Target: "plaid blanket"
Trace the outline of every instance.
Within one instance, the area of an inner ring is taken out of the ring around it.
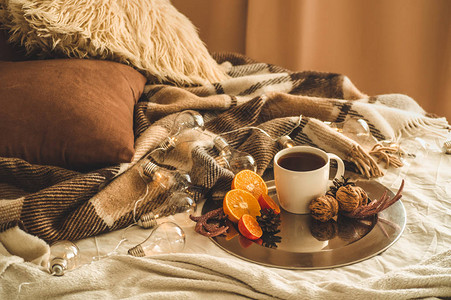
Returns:
[[[213,145],[213,138],[220,134],[233,148],[250,153],[257,161],[259,175],[271,168],[271,162],[276,152],[281,150],[277,138],[288,135],[298,144],[311,145],[336,154],[346,162],[347,167],[367,177],[381,176],[384,172],[372,156],[357,143],[329,127],[325,122],[341,122],[351,117],[362,118],[367,122],[373,136],[380,140],[391,139],[420,130],[436,131],[450,126],[444,118],[430,118],[414,100],[404,95],[394,94],[369,97],[358,90],[345,75],[309,71],[293,72],[274,65],[257,62],[241,55],[224,53],[213,56],[231,77],[222,82],[204,86],[177,87],[161,84],[148,84],[135,110],[135,145],[136,151],[133,162],[85,173],[81,173],[52,166],[32,165],[23,160],[11,158],[0,158],[0,232],[18,225],[29,233],[50,243],[62,239],[75,240],[126,227],[135,222],[136,218],[159,207],[167,195],[162,191],[152,189],[144,201],[138,201],[146,188],[140,176],[140,160],[167,138],[178,113],[187,110],[196,110],[204,116],[205,131],[187,130],[180,137],[175,148],[165,156],[163,168],[180,170],[188,173],[194,185],[200,188],[195,194],[196,200],[204,197],[209,201],[220,201],[229,188],[234,174],[217,162],[218,152]]]

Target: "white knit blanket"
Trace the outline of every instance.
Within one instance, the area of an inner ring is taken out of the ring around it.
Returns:
[[[130,256],[116,256],[86,266],[62,277],[53,277],[38,270],[31,265],[20,263],[20,259],[0,260],[2,267],[2,287],[4,299],[14,299],[14,294],[18,295],[20,287],[20,299],[36,298],[93,299],[121,299],[125,298],[142,299],[207,299],[214,295],[220,299],[238,299],[243,298],[264,299],[405,299],[438,296],[450,296],[451,269],[451,249],[433,256],[427,260],[411,266],[390,271],[385,274],[361,280],[348,280],[340,274],[340,270],[318,272],[329,278],[328,272],[335,273],[336,279],[319,279],[314,275],[314,271],[302,272],[305,278],[289,276],[288,272],[278,272],[272,269],[227,257],[221,258],[204,254],[186,254],[166,255],[154,258],[140,259]],[[20,282],[29,282],[19,286]]]

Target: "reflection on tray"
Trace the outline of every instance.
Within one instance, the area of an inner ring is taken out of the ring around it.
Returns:
[[[315,252],[328,249],[332,249],[350,244],[361,239],[370,232],[376,223],[377,218],[373,217],[366,219],[358,220],[340,216],[335,220],[333,219],[327,222],[321,222],[313,218],[309,215],[299,215],[286,212],[282,212],[281,217],[282,221],[281,232],[282,241],[278,244],[278,249],[287,251],[302,252]]]
[[[229,241],[235,238],[239,238],[239,244],[244,248],[250,247],[253,243],[270,248],[276,248],[280,250],[300,252],[314,252],[343,246],[359,240],[371,231],[377,221],[376,217],[364,219],[355,219],[339,216],[336,220],[332,219],[327,222],[321,222],[313,218],[309,215],[299,215],[286,212],[282,212],[281,217],[282,221],[281,230],[273,233],[266,233],[260,239],[253,241],[246,238],[240,235],[235,225],[231,222],[227,222],[228,229],[225,235],[225,239]]]
[[[250,240],[241,235],[238,231],[235,224],[227,220],[226,224],[229,228],[225,234],[225,240],[229,241],[237,237],[238,237],[240,245],[244,248],[248,248],[250,246],[254,243],[265,247],[272,248],[277,248],[281,241],[282,237],[278,235],[280,231],[272,232],[265,232],[262,237],[256,240]]]
[[[313,237],[320,241],[326,241],[331,240],[337,237],[343,241],[349,243],[356,241],[364,237],[371,230],[375,223],[374,218],[362,219],[356,219],[348,218],[343,216],[339,216],[336,222],[333,218],[327,222],[321,222],[312,218],[310,225],[310,231]]]

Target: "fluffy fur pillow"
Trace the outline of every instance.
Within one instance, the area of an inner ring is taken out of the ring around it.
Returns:
[[[224,79],[226,75],[209,54],[192,23],[171,4],[169,0],[64,0],[0,0],[0,21],[10,33],[10,41],[24,45],[29,52],[35,52],[42,57],[66,57],[106,59],[128,64],[144,73],[148,79],[160,81],[170,81],[178,84],[214,82]]]

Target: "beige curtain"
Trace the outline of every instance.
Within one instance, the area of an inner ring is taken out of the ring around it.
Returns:
[[[342,73],[346,75],[364,92],[370,95],[390,93],[404,93],[414,98],[429,112],[451,119],[451,0],[172,0],[173,4],[183,13],[188,16],[199,29],[199,34],[211,52],[222,51],[231,51],[243,53],[257,60],[281,65],[293,70],[313,70]]]

